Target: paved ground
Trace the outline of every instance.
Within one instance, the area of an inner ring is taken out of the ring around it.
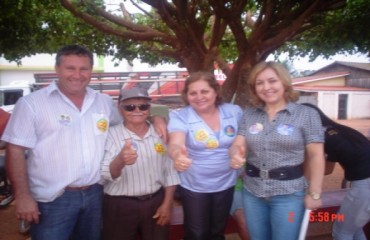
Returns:
[[[4,208],[0,209],[0,240],[24,240],[29,239],[29,236],[18,233],[18,222],[15,218],[14,213],[14,201],[12,204]],[[329,234],[331,227],[331,223],[327,223],[323,224],[310,224],[308,230],[308,235],[307,240],[327,240],[332,239]],[[343,172],[340,167],[337,165],[332,175],[325,176],[324,185],[324,191],[340,189],[343,178]],[[370,138],[370,120],[355,120],[351,121],[340,121],[342,124],[350,126],[360,131],[366,136]],[[237,234],[230,234],[227,236],[227,240],[238,240],[240,239]]]

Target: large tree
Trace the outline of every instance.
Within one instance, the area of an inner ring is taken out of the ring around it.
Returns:
[[[174,62],[185,68],[190,72],[200,70],[212,71],[215,61],[228,77],[223,86],[223,96],[229,101],[236,92],[238,103],[245,103],[247,98],[245,81],[252,66],[265,59],[271,54],[286,51],[293,54],[317,56],[322,55],[326,56],[342,51],[369,53],[370,30],[367,26],[369,20],[369,5],[366,0],[271,0],[267,1],[229,0],[154,0],[130,1],[141,10],[136,13],[130,13],[123,0],[119,5],[118,11],[106,6],[103,1],[85,0],[74,1],[70,0],[51,1],[45,0],[19,0],[17,7],[18,12],[32,21],[25,23],[21,20],[8,23],[15,27],[6,45],[3,36],[0,41],[0,53],[9,59],[20,59],[21,53],[32,54],[34,45],[35,52],[46,52],[55,51],[56,45],[73,42],[86,44],[97,53],[114,55],[118,59],[126,58],[130,60],[138,56],[142,61],[154,64],[162,62]],[[13,16],[3,15],[4,8],[0,5],[0,34],[3,35],[9,25],[4,25],[4,19],[11,21]],[[2,0],[1,5],[8,3],[7,10],[14,8],[14,1]],[[26,46],[13,47],[5,48],[17,43],[14,38],[22,43],[29,42]],[[138,2],[151,6],[150,10],[146,10],[137,5]],[[233,62],[233,68],[228,64]],[[25,31],[31,34],[26,36]]]

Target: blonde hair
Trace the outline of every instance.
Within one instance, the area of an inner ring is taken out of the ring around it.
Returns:
[[[288,102],[296,102],[299,98],[299,93],[293,89],[292,82],[290,75],[288,71],[282,64],[270,61],[268,62],[261,62],[254,66],[251,71],[247,82],[251,105],[256,106],[260,105],[264,103],[258,96],[256,92],[256,81],[257,76],[263,71],[267,69],[272,69],[277,75],[282,83],[284,87],[284,99]]]

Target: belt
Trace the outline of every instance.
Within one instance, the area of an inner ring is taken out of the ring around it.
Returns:
[[[128,199],[131,199],[139,201],[145,201],[150,199],[163,192],[163,188],[160,188],[159,190],[153,193],[145,195],[137,196],[118,196],[120,197]]]
[[[92,186],[94,185],[88,185],[86,186],[82,186],[76,187],[78,186],[74,187],[76,186],[68,186],[64,189],[66,190],[75,191],[82,191],[87,190]]]
[[[246,163],[246,174],[251,177],[259,177],[263,179],[287,180],[290,180],[299,178],[303,176],[303,171],[302,164],[294,166],[282,167],[269,170],[263,170],[259,169],[253,165]]]

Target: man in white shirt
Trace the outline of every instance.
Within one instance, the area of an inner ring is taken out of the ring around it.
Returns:
[[[119,110],[124,120],[123,124],[116,125],[109,129],[105,150],[104,160],[102,166],[102,178],[106,180],[104,188],[103,213],[103,240],[136,240],[139,235],[142,240],[167,240],[169,236],[168,227],[172,209],[172,203],[176,186],[179,182],[178,174],[173,165],[173,161],[168,157],[165,144],[155,131],[153,127],[147,120],[149,116],[151,99],[145,90],[138,88],[121,90],[119,101]]]
[[[7,144],[7,172],[12,184],[16,200],[16,216],[31,223],[31,238],[39,240],[76,239],[100,240],[101,217],[102,187],[99,183],[100,178],[100,165],[103,158],[104,148],[109,126],[121,122],[121,118],[118,113],[110,96],[98,93],[87,86],[90,82],[93,65],[93,54],[82,46],[73,45],[64,47],[57,52],[55,69],[60,79],[44,88],[19,99],[2,138]]]

